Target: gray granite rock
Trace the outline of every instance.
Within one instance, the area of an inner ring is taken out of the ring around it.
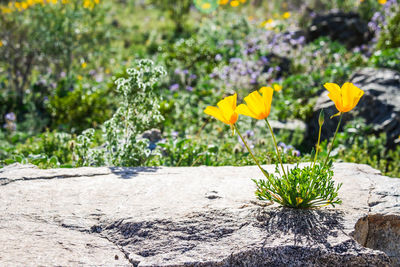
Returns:
[[[366,92],[354,110],[344,114],[343,118],[344,124],[348,121],[356,117],[364,118],[367,124],[372,125],[374,133],[387,133],[387,146],[391,148],[395,146],[400,134],[400,73],[392,70],[386,69],[363,68],[357,71],[351,76],[350,81]],[[317,136],[318,130],[318,118],[321,107],[325,110],[326,118],[338,112],[334,104],[328,97],[328,91],[324,90],[324,92],[320,95],[314,108],[314,113],[311,119],[308,123],[308,132],[309,136],[313,137]],[[322,138],[324,139],[332,136],[337,126],[338,118],[326,119],[322,131]]]
[[[373,36],[373,34],[370,30],[367,23],[361,19],[357,13],[349,12],[349,13],[334,11],[327,14],[322,15],[318,15],[313,19],[311,24],[308,28],[308,41],[312,41],[318,38],[324,36],[329,36],[332,40],[341,42],[349,48],[362,45],[367,43]]]
[[[400,264],[400,180],[381,176],[379,172],[366,165],[339,163],[334,166],[336,181],[344,183],[339,193],[344,203],[336,208],[329,207],[316,210],[296,210],[283,208],[256,200],[254,194],[255,187],[250,178],[262,178],[260,171],[255,167],[131,168],[88,168],[42,170],[27,166],[15,165],[0,170],[0,266],[284,266],[395,266]],[[265,168],[272,172],[275,167],[270,165]]]

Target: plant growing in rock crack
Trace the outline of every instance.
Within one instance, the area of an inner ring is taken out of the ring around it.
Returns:
[[[94,129],[86,129],[77,139],[76,151],[77,165],[86,166],[98,166],[102,165],[115,166],[136,166],[141,165],[146,162],[150,155],[147,139],[141,138],[141,134],[163,120],[163,117],[159,110],[159,100],[154,93],[153,90],[159,79],[166,74],[165,70],[159,66],[155,66],[151,60],[138,60],[135,67],[127,69],[128,78],[120,78],[115,82],[117,91],[121,97],[120,106],[114,114],[112,118],[104,123],[102,127],[103,137],[105,141],[101,146],[93,148],[94,138]]]
[[[217,107],[209,106],[203,112],[231,126],[232,134],[236,131],[255,162],[267,180],[253,180],[257,188],[255,194],[261,200],[269,200],[291,208],[315,208],[330,205],[334,206],[341,203],[338,194],[341,184],[335,186],[333,179],[332,161],[328,159],[331,151],[342,119],[343,113],[350,111],[357,105],[364,92],[351,83],[346,83],[341,87],[333,83],[326,83],[324,86],[329,92],[328,96],[334,103],[339,112],[331,117],[340,116],[339,122],[336,129],[332,142],[328,150],[327,156],[323,162],[317,164],[318,153],[322,126],[324,122],[324,114],[322,110],[319,117],[319,132],[314,161],[308,166],[301,168],[297,165],[292,168],[285,168],[282,162],[282,159],[273,130],[267,118],[270,114],[273,92],[274,90],[270,87],[263,87],[258,91],[254,91],[244,98],[245,104],[241,104],[237,107],[237,94],[229,96],[218,102]],[[263,169],[249,147],[236,125],[239,114],[251,117],[260,120],[264,119],[270,132],[276,151],[279,162],[276,166],[276,174],[270,173]]]

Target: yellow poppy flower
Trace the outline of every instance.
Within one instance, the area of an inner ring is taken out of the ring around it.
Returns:
[[[209,3],[203,3],[202,6],[203,9],[207,9],[211,8],[211,4]]]
[[[273,89],[277,92],[281,91],[282,90],[282,86],[278,84],[274,84],[273,87]]]
[[[232,7],[236,7],[239,6],[240,3],[238,2],[240,1],[234,0],[230,2],[230,4]]]
[[[383,4],[382,5],[386,4],[387,0],[378,0],[379,4]]]
[[[328,96],[334,103],[339,112],[347,112],[353,109],[358,103],[364,92],[360,89],[351,83],[347,82],[340,88],[338,84],[332,83],[327,83],[323,85],[329,92]]]
[[[217,103],[218,108],[214,106],[209,106],[203,111],[207,114],[227,124],[231,125],[235,124],[238,119],[238,114],[236,111],[237,98],[237,94],[235,93],[234,95],[226,97],[222,100]]]
[[[282,17],[285,19],[286,19],[290,18],[291,14],[290,12],[287,12],[283,13]]]
[[[237,113],[257,119],[264,119],[268,117],[270,112],[271,105],[273,93],[274,90],[270,87],[262,87],[259,91],[262,93],[262,97],[258,91],[251,92],[247,97],[243,98],[247,105],[243,104],[239,105],[236,109]]]
[[[230,0],[219,0],[219,5],[226,5],[229,1]]]

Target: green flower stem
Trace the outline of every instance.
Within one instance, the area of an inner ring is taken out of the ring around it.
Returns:
[[[280,162],[283,173],[286,179],[288,178],[285,172],[281,157],[277,144],[272,128],[269,123],[266,117],[265,120],[268,126],[271,133],[272,138],[276,149],[278,158]]]
[[[330,145],[328,153],[324,163],[323,168],[325,167],[326,163],[327,163],[332,149],[334,144],[335,139],[341,123],[343,115],[343,113],[340,113],[340,118],[334,135],[331,145]]]
[[[275,187],[274,183],[270,180],[268,173],[266,173],[259,163],[257,159],[255,157],[251,150],[247,144],[245,140],[238,129],[236,125],[237,124],[233,124],[233,126],[236,131],[240,137],[246,148],[249,152],[255,162],[264,175],[269,181],[278,193],[280,191]]]
[[[322,124],[320,124],[319,127],[318,142],[317,140],[316,150],[315,157],[314,159],[312,173],[314,170],[315,164],[316,162],[319,149],[320,141],[322,126]]]
[[[247,144],[243,137],[239,131],[236,125],[237,124],[233,124],[234,128],[240,137],[242,141],[252,157],[255,162],[262,172],[264,173],[264,171],[260,165],[258,161],[255,157],[251,150]]]

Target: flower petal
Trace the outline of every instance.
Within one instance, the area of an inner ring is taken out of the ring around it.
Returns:
[[[223,115],[223,114],[219,108],[213,106],[209,106],[204,110],[204,114],[205,113],[227,124],[229,124],[228,122]]]
[[[357,105],[360,99],[364,94],[364,91],[359,88],[353,84],[351,82],[352,92],[352,100],[351,105],[352,109]]]
[[[261,94],[262,93],[265,109],[264,118],[267,118],[269,115],[271,108],[272,99],[274,90],[270,87],[262,87],[260,90]]]
[[[248,108],[255,114],[258,116],[261,114],[265,113],[265,111],[264,102],[262,97],[259,93],[258,91],[254,91],[244,98],[244,100],[247,104]]]
[[[354,87],[354,85],[348,82],[347,82],[345,83],[344,83],[341,89],[342,100],[342,104],[344,108],[347,111],[342,111],[345,112],[349,111],[354,107],[350,106],[353,104],[353,96],[355,92],[353,85]]]
[[[241,104],[236,108],[236,112],[243,115],[248,116],[253,118],[258,119],[258,118],[257,114],[256,114],[249,109],[245,104]]]
[[[344,112],[343,110],[342,97],[341,93],[341,89],[338,84],[332,83],[325,83],[324,86],[329,92],[328,97],[334,102],[336,107],[340,112]]]

